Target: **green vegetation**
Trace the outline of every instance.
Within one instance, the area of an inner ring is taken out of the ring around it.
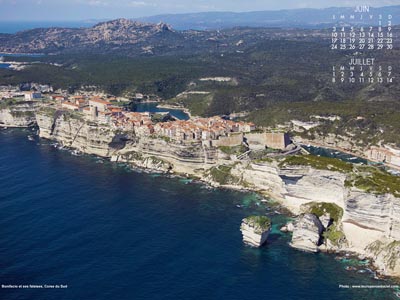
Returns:
[[[141,153],[132,151],[133,152],[130,152],[123,154],[123,157],[126,157],[128,161],[129,160],[133,160],[131,159],[137,160],[141,160],[143,159],[143,155]]]
[[[72,119],[82,121],[84,121],[84,118],[83,113],[75,111],[70,111],[70,110],[68,111],[64,111],[63,113],[63,117],[65,121],[68,120]]]
[[[328,203],[324,202],[320,203],[314,202],[303,204],[302,208],[304,211],[315,215],[318,217],[324,216],[323,215],[328,213],[331,219],[332,223],[323,234],[324,240],[330,240],[334,245],[338,245],[345,236],[343,232],[339,229],[339,225],[343,215],[343,209],[337,205],[332,203]]]
[[[168,143],[170,143],[172,141],[170,137],[164,136],[159,136],[159,138],[160,138]]]
[[[167,103],[176,105],[180,105],[185,107],[188,108],[192,115],[202,116],[206,115],[206,113],[210,104],[213,100],[213,94],[188,94],[188,95],[177,98],[172,98],[167,101]]]
[[[317,134],[321,136],[325,136],[329,134],[348,136],[349,131],[355,137],[351,140],[360,142],[364,145],[371,144],[377,144],[379,140],[384,140],[388,143],[395,143],[400,145],[398,134],[400,130],[400,102],[390,98],[385,100],[384,104],[377,101],[363,101],[369,98],[365,95],[360,99],[354,99],[337,102],[329,101],[307,102],[282,102],[271,104],[267,108],[254,111],[246,118],[253,121],[259,125],[268,126],[273,126],[294,120],[311,121],[310,116],[315,115],[328,117],[336,115],[341,117],[341,120],[331,121],[327,120],[323,120],[321,125],[306,132],[308,133],[299,134],[306,138],[312,138]],[[396,88],[391,86],[391,93],[396,93]],[[382,91],[385,95],[387,92]]]
[[[335,225],[335,223],[328,227],[328,228],[323,234],[324,239],[329,240],[335,245],[338,246],[345,236],[343,232],[344,231],[338,230],[336,223]]]
[[[49,117],[54,117],[56,115],[57,109],[55,107],[45,106],[43,107],[41,107],[38,111],[38,113],[40,113],[45,115]]]
[[[341,208],[337,205],[332,203],[328,203],[324,202],[320,203],[315,202],[311,202],[311,203],[304,204],[304,208],[308,213],[312,213],[318,217],[320,217],[327,213],[329,214],[331,219],[335,222],[336,222],[340,221],[343,215],[343,209]]]
[[[35,112],[33,111],[23,111],[15,110],[11,110],[10,113],[13,117],[22,118],[31,118],[35,116]]]
[[[210,176],[211,176],[212,180],[222,185],[232,184],[236,184],[240,183],[241,180],[231,174],[231,171],[234,166],[235,165],[219,165],[221,166],[214,167],[212,168],[208,171]]]
[[[0,101],[0,109],[3,109],[8,108],[17,104],[19,102],[15,99],[8,99]]]
[[[27,104],[28,105],[33,103],[31,101],[27,101],[23,99],[19,99],[11,98],[12,99],[8,99],[0,100],[0,109],[10,108],[14,106]]]
[[[137,55],[136,49],[123,48],[118,55],[86,53],[88,54],[50,55],[38,58],[12,58],[16,60],[33,61],[42,61],[19,71],[0,69],[0,84],[19,84],[23,82],[38,82],[51,84],[56,88],[66,88],[73,92],[83,86],[96,86],[112,94],[131,96],[136,92],[160,96],[169,103],[178,103],[189,109],[193,115],[207,116],[247,111],[252,112],[245,119],[264,126],[274,126],[296,119],[308,121],[312,115],[329,116],[338,115],[343,118],[339,121],[322,121],[321,125],[304,134],[308,138],[330,134],[351,137],[354,144],[364,145],[375,144],[382,140],[400,145],[398,134],[400,130],[400,84],[332,84],[330,70],[332,66],[347,63],[348,56],[334,51],[330,51],[325,42],[318,37],[309,35],[301,39],[285,38],[285,30],[275,30],[276,38],[259,38],[271,34],[263,29],[234,29],[224,31],[230,37],[226,47],[215,47],[211,44],[201,43],[195,38],[187,41],[189,47],[162,49],[158,49],[153,56],[127,57],[121,55]],[[391,65],[395,71],[400,69],[399,50],[396,49],[373,54],[382,65]],[[232,82],[200,81],[198,78],[220,76],[235,78]],[[235,52],[238,48],[233,44],[240,39],[247,41],[242,47],[243,53]],[[188,94],[176,97],[184,91],[206,92],[209,94]],[[366,50],[363,57],[369,57],[370,53]],[[56,63],[63,66],[54,66],[49,63]]]
[[[387,193],[392,194],[397,197],[400,197],[400,177],[392,175],[386,172],[376,168],[372,167],[358,167],[358,171],[348,175],[346,182],[346,186],[350,187],[353,186],[360,189],[370,193],[381,194]]]
[[[353,171],[353,166],[351,163],[347,163],[338,159],[311,155],[296,155],[294,156],[288,156],[279,161],[279,167],[294,166],[298,165],[303,166],[310,166],[317,169],[345,172],[345,173]]]
[[[227,154],[232,155],[239,155],[247,151],[249,149],[244,146],[244,145],[241,145],[232,147],[226,146],[222,146],[218,147],[218,149]]]
[[[148,159],[152,161],[153,164],[158,164],[162,165],[166,163],[165,161],[159,158],[154,156],[150,156]]]
[[[349,188],[355,187],[370,193],[381,194],[388,193],[400,198],[400,177],[391,174],[375,167],[354,165],[353,164],[344,162],[338,159],[309,155],[297,155],[295,156],[289,156],[284,158],[279,161],[279,167],[294,166],[309,166],[317,169],[335,171],[341,172],[347,175],[345,186]]]
[[[253,215],[255,216],[250,216],[244,219],[244,223],[245,222],[250,226],[254,227],[256,233],[258,234],[262,234],[262,232],[268,231],[271,227],[271,221],[268,217],[264,216],[257,216]]]

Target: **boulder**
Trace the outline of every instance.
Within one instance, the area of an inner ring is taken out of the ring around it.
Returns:
[[[263,245],[266,241],[270,232],[271,228],[271,221],[268,217],[264,216],[249,216],[251,217],[243,218],[241,226],[241,230],[243,237],[243,241],[244,243],[254,247],[259,247]]]
[[[285,226],[284,226],[279,229],[283,232],[293,232],[294,226],[292,222],[287,223]]]
[[[318,252],[318,247],[320,243],[321,234],[324,228],[321,222],[318,217],[313,214],[306,213],[308,214],[301,215],[294,225],[292,240],[290,244],[293,248],[303,250],[309,252]]]

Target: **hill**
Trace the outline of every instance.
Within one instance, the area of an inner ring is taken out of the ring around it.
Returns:
[[[332,7],[324,9],[294,9],[288,10],[266,11],[244,12],[239,13],[231,12],[209,12],[197,13],[175,14],[158,15],[137,19],[142,21],[154,23],[161,22],[165,22],[180,30],[197,29],[204,30],[229,28],[238,26],[261,27],[298,28],[326,28],[332,25],[332,14],[338,15],[343,14],[348,15],[354,12],[354,8],[346,7]],[[393,25],[400,24],[400,6],[387,6],[385,7],[370,7],[370,14],[387,16],[389,14],[393,15]],[[346,21],[347,25],[377,25],[376,17],[372,22],[368,17],[363,20]]]

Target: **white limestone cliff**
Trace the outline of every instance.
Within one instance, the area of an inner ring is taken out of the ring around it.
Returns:
[[[42,111],[35,114],[41,137],[54,140],[65,146],[77,149],[83,152],[111,158],[115,161],[124,162],[140,167],[161,172],[172,172],[192,175],[216,185],[254,190],[279,201],[295,214],[301,214],[303,205],[311,203],[332,203],[343,209],[343,216],[337,225],[335,234],[343,234],[346,243],[335,243],[329,240],[318,248],[327,251],[341,250],[352,251],[371,258],[376,262],[376,266],[382,274],[400,276],[400,258],[396,255],[400,238],[400,199],[390,194],[377,195],[346,186],[346,174],[328,170],[318,170],[305,166],[279,167],[275,161],[268,162],[232,161],[218,157],[218,153],[215,149],[202,147],[201,143],[187,144],[179,144],[169,143],[164,140],[150,137],[137,137],[131,132],[124,132],[107,125],[90,122],[73,115]],[[310,231],[301,229],[296,232],[294,245],[302,245],[311,252],[316,250],[316,235],[310,235]],[[318,221],[308,218],[303,221],[313,228],[314,232],[319,232]],[[228,164],[218,178],[210,170],[220,168],[224,164]],[[300,236],[306,233],[312,243],[301,241]],[[261,241],[260,237],[249,237],[256,245]]]
[[[36,107],[37,107],[36,103],[32,102],[21,102],[21,103],[13,105],[0,109],[0,127],[28,127],[32,126],[36,124],[35,113]]]
[[[318,247],[320,243],[321,234],[324,229],[322,224],[316,215],[307,213],[303,215],[295,222],[293,232],[292,239],[290,245],[294,248],[309,252],[318,252]]]
[[[266,242],[270,232],[271,228],[271,221],[267,217],[263,216],[249,216],[251,217],[243,218],[241,226],[241,230],[243,237],[243,241],[244,243],[254,247],[260,247]]]

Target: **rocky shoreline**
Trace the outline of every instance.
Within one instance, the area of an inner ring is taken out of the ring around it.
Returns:
[[[346,174],[333,170],[321,170],[306,166],[281,166],[275,161],[234,161],[228,156],[217,149],[203,147],[202,143],[176,144],[161,139],[147,138],[139,138],[131,132],[124,132],[105,124],[89,122],[75,115],[48,109],[29,108],[25,108],[28,115],[16,114],[14,127],[31,126],[33,117],[39,129],[39,137],[58,142],[63,146],[88,154],[92,154],[118,162],[126,163],[136,167],[158,172],[177,174],[198,179],[215,187],[232,188],[257,192],[264,196],[273,198],[294,214],[299,216],[296,223],[301,230],[294,228],[292,245],[302,250],[337,252],[335,253],[349,252],[357,254],[362,258],[370,258],[381,275],[400,277],[400,199],[390,194],[373,194],[346,185]],[[0,121],[12,128],[12,113],[3,109],[0,113]],[[328,213],[330,225],[320,227],[316,218],[320,221]],[[334,213],[327,204],[336,206],[342,213],[333,217]],[[324,204],[323,208],[319,209],[317,204]]]

